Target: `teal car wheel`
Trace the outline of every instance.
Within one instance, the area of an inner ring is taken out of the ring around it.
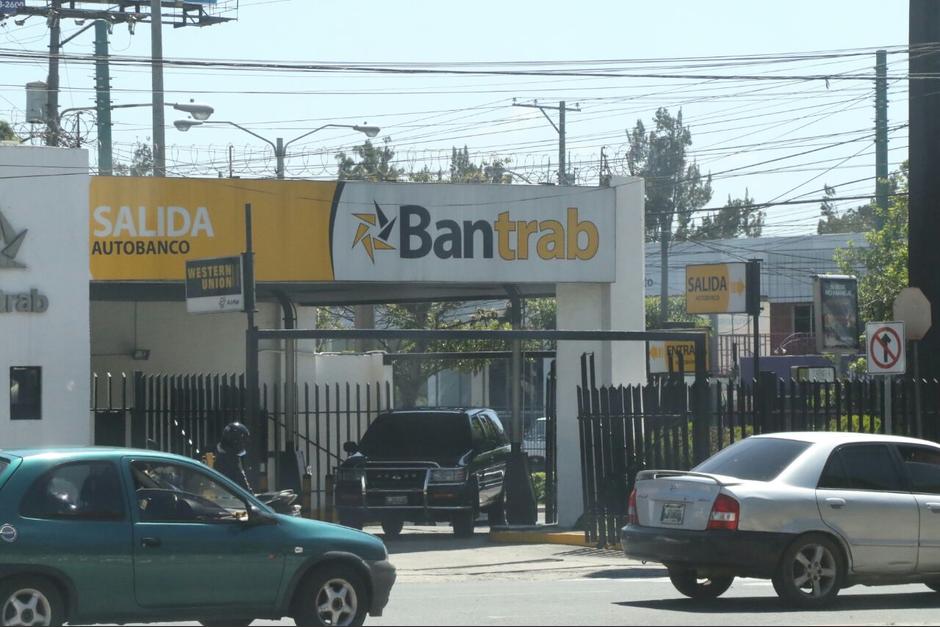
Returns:
[[[358,627],[364,623],[369,601],[366,586],[360,574],[348,566],[338,564],[323,566],[310,575],[298,591],[299,597],[297,605],[298,610],[294,618],[298,626]]]
[[[64,605],[61,595],[55,586],[43,579],[35,577],[17,577],[0,584],[0,597],[2,604],[0,608],[0,623],[4,626],[50,626],[61,625],[64,621]]]

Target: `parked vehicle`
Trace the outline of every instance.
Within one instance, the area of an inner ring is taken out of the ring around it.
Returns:
[[[397,410],[378,416],[358,443],[347,442],[344,449],[351,455],[336,471],[335,506],[343,524],[360,529],[365,522],[380,521],[387,537],[396,537],[406,522],[450,521],[457,536],[471,536],[479,512],[487,512],[491,523],[503,522],[503,480],[510,451],[509,441],[495,412],[488,409],[426,409],[421,410]]]
[[[0,451],[0,625],[57,625],[69,623],[200,621],[204,624],[247,625],[252,619],[291,616],[301,625],[361,625],[367,614],[381,615],[396,576],[383,543],[376,537],[339,526],[276,513],[215,471],[192,459],[151,451],[87,448],[75,449]]]
[[[529,466],[532,471],[543,471],[545,467],[546,451],[546,429],[547,417],[539,417],[531,427],[525,432],[522,444],[522,450],[528,454],[529,462]]]
[[[810,608],[828,605],[842,588],[858,584],[877,585],[920,582],[940,592],[940,445],[918,439],[862,434],[812,432],[753,436],[723,450],[690,471],[650,470],[639,473],[628,503],[628,523],[622,530],[623,550],[628,557],[664,563],[678,592],[693,598],[715,598],[725,592],[737,575],[771,579],[777,594],[791,605]]]

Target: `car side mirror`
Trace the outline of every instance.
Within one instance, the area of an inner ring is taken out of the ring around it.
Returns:
[[[263,510],[252,504],[249,504],[248,511],[248,517],[246,521],[246,526],[252,527],[256,526],[271,525],[277,524],[277,516]]]
[[[343,449],[347,454],[352,455],[359,451],[359,446],[356,442],[348,441],[343,444]]]

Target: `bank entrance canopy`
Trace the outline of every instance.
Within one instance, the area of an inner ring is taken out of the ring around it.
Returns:
[[[286,292],[299,304],[346,304],[506,297],[505,284],[515,284],[522,296],[552,295],[557,283],[613,283],[616,279],[617,213],[614,188],[455,184],[439,184],[106,177],[92,179],[90,198],[90,262],[94,300],[182,300],[186,260],[228,256],[244,250],[244,204],[253,205],[256,278],[261,298],[276,291]]]

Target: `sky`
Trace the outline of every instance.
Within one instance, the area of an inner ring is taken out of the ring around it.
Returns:
[[[602,146],[613,174],[626,174],[627,131],[642,119],[648,128],[658,106],[681,113],[692,134],[691,156],[713,179],[712,208],[746,193],[757,202],[812,200],[811,204],[768,206],[765,235],[800,235],[814,232],[824,185],[835,187],[838,197],[870,194],[874,187],[874,101],[872,81],[875,48],[888,49],[890,161],[892,171],[907,157],[907,3],[896,0],[795,0],[785,3],[731,1],[663,3],[620,0],[588,3],[541,1],[450,3],[316,2],[305,0],[221,0],[212,10],[238,20],[205,28],[165,28],[163,44],[166,59],[321,65],[360,63],[372,67],[513,71],[515,75],[398,74],[222,66],[167,67],[164,80],[167,102],[195,100],[215,107],[214,120],[233,121],[270,140],[291,139],[324,124],[373,124],[396,152],[396,165],[407,171],[448,169],[452,147],[467,147],[474,161],[506,159],[518,182],[553,182],[557,168],[557,133],[537,109],[511,106],[515,102],[557,105],[560,99],[581,109],[567,114],[567,151],[578,184],[597,185]],[[167,108],[167,167],[171,176],[226,176],[271,177],[274,171],[273,151],[262,141],[227,125],[207,125],[182,134],[171,122],[186,115]],[[0,116],[24,133],[25,83],[46,78],[45,53],[48,35],[45,19],[33,18],[17,27],[10,18],[0,23]],[[133,61],[111,67],[114,104],[146,103],[150,101],[149,25],[140,25],[133,36],[125,25],[114,26],[110,54]],[[336,176],[336,152],[348,151],[365,137],[349,129],[325,129],[291,145],[287,166],[288,177],[326,179]],[[113,114],[115,159],[128,162],[136,142],[146,142],[151,134],[149,108],[115,110]],[[61,66],[61,108],[94,105],[93,67],[75,58]],[[67,44],[65,53],[81,55],[93,52],[92,29]],[[80,126],[83,142],[94,141],[94,126],[87,115]],[[561,71],[581,76],[540,76],[517,73]],[[81,28],[65,20],[63,37]],[[843,209],[865,202],[851,199],[838,203]]]

